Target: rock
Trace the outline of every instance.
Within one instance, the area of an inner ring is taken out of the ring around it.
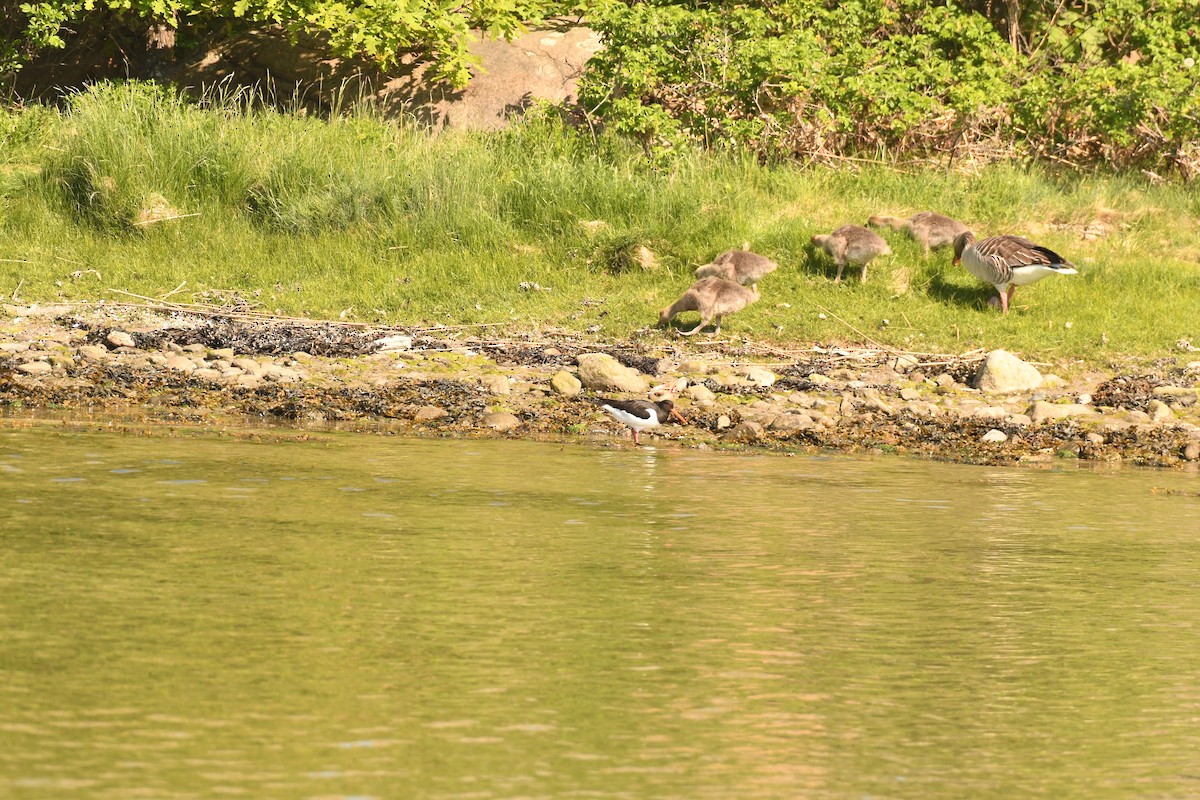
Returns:
[[[1023,427],[1030,426],[1033,422],[1032,418],[1026,414],[1020,413],[1022,414],[1011,414],[1006,417],[1006,421],[1011,425]]]
[[[448,412],[441,408],[434,406],[421,406],[414,415],[414,419],[419,422],[428,422],[448,416]]]
[[[762,367],[750,367],[745,372],[745,376],[749,381],[758,386],[764,388],[772,386],[776,381],[776,377],[774,373],[767,369]]]
[[[888,362],[888,366],[896,372],[903,374],[918,366],[919,362],[918,359],[910,355],[902,355],[897,356]]]
[[[211,358],[232,362],[235,356],[235,352],[233,348],[219,348],[209,351]]]
[[[705,386],[701,385],[693,385],[685,388],[683,395],[697,402],[711,402],[715,401],[715,394]]]
[[[1150,415],[1140,410],[1134,409],[1127,414],[1129,421],[1133,424],[1142,424],[1150,422]]]
[[[1162,422],[1173,418],[1174,414],[1168,405],[1160,400],[1154,399],[1149,401],[1146,411],[1152,422]]]
[[[29,350],[29,344],[24,342],[6,342],[4,343],[0,343],[0,352],[14,353],[21,352],[25,352]]]
[[[747,421],[739,424],[726,433],[724,437],[726,441],[746,443],[754,442],[760,439],[764,432],[763,426],[756,422],[751,421]]]
[[[1081,393],[1076,400],[1077,403],[1083,405],[1090,405],[1092,402],[1092,395],[1089,393]]]
[[[407,351],[412,348],[413,340],[413,336],[403,335],[395,335],[374,340],[371,344],[375,352],[396,352]]]
[[[1193,441],[1186,444],[1182,449],[1182,456],[1185,460],[1194,462],[1200,460],[1200,442]]]
[[[219,379],[222,375],[220,370],[208,368],[199,368],[191,373],[195,377],[213,380]]]
[[[819,386],[827,385],[832,383],[832,379],[823,374],[814,372],[807,375],[806,379],[814,385]]]
[[[235,379],[235,384],[240,387],[252,388],[260,385],[262,381],[260,377],[255,374],[247,373],[239,376]]]
[[[1008,415],[1008,411],[1002,407],[998,406],[982,406],[974,409],[973,416],[983,419],[1005,419]]]
[[[864,407],[870,410],[887,414],[892,414],[894,409],[879,397],[870,397],[863,402]]]
[[[582,382],[568,371],[560,370],[551,377],[550,384],[552,389],[558,394],[565,397],[574,397],[582,391]]]
[[[1065,385],[1066,381],[1058,375],[1050,373],[1043,376],[1041,388],[1052,389],[1059,388]]]
[[[682,362],[679,366],[679,372],[686,374],[701,375],[705,374],[708,370],[707,364],[702,361],[693,359]]]
[[[1086,434],[1085,439],[1089,444],[1096,445],[1100,445],[1104,444],[1106,440],[1104,436],[1096,432],[1090,432]]]
[[[724,430],[728,428],[733,424],[729,416],[723,414],[718,417],[716,424],[717,430]]]
[[[511,391],[510,384],[506,376],[496,374],[488,374],[480,377],[480,384],[487,393],[494,396],[504,396],[509,395]]]
[[[801,414],[784,413],[777,416],[770,424],[770,429],[785,432],[792,432],[811,429],[815,424],[811,417],[807,415]]]
[[[182,350],[186,353],[190,353],[194,355],[202,357],[207,353],[207,349],[203,344],[195,343],[191,343],[182,347]]]
[[[1152,393],[1155,397],[1176,399],[1189,397],[1195,399],[1200,390],[1193,388],[1171,385],[1161,385],[1153,388]]]
[[[1039,400],[1028,408],[1026,413],[1033,422],[1037,422],[1083,416],[1089,416],[1097,414],[1093,407],[1076,404],[1054,404]]]
[[[611,356],[604,353],[586,353],[578,355],[579,373],[578,378],[583,386],[595,390],[622,391],[641,394],[647,393],[649,387],[646,379],[636,370],[624,366]]]
[[[71,306],[59,305],[41,306],[35,303],[29,306],[18,306],[7,304],[3,306],[5,313],[11,316],[18,317],[57,317],[71,312]]]
[[[106,360],[109,354],[107,349],[94,345],[82,345],[78,351],[81,356],[90,360]]]
[[[31,375],[40,375],[49,374],[53,369],[52,365],[48,362],[44,361],[30,361],[17,366],[17,371]]]
[[[107,335],[106,340],[113,348],[121,347],[136,347],[135,341],[131,335],[127,332],[114,330]]]
[[[263,372],[263,365],[256,360],[246,357],[232,359],[232,366],[240,369],[252,375],[258,375]]]
[[[1006,442],[1008,438],[1004,432],[993,428],[988,431],[981,437],[981,441],[987,443],[993,443],[997,444]]]
[[[838,407],[838,410],[841,415],[846,416],[854,413],[855,407],[853,399],[848,395],[842,397],[841,401]]]
[[[297,382],[301,379],[301,375],[297,370],[276,364],[266,364],[261,373],[261,377],[265,380],[273,382],[288,383]]]
[[[198,366],[190,359],[181,355],[173,355],[167,359],[165,366],[171,369],[188,372],[194,371]]]
[[[921,392],[917,389],[913,387],[906,387],[901,389],[899,394],[902,400],[907,401],[913,401],[918,400],[921,396]]]
[[[513,429],[517,427],[521,424],[521,420],[513,414],[505,412],[495,412],[484,415],[483,422],[484,426],[500,432],[505,432]]]
[[[971,385],[986,393],[999,394],[1035,390],[1043,384],[1043,377],[1036,367],[1023,361],[1005,350],[999,349],[990,353],[975,375]]]

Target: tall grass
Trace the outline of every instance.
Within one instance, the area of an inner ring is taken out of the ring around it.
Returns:
[[[175,300],[202,299],[222,290],[260,299],[267,311],[398,323],[499,323],[513,330],[558,327],[624,337],[653,325],[656,310],[672,301],[690,284],[693,267],[742,242],[780,262],[780,269],[762,282],[762,301],[726,321],[722,334],[793,343],[873,341],[926,352],[1003,346],[1039,357],[1086,360],[1173,355],[1181,338],[1200,346],[1200,201],[1180,186],[1151,186],[1138,175],[1058,176],[1014,167],[990,168],[977,175],[761,165],[752,160],[681,152],[668,166],[647,164],[640,150],[613,139],[577,135],[546,114],[503,132],[429,135],[363,112],[322,120],[270,110],[244,94],[189,103],[149,86],[101,86],[72,97],[61,112],[32,108],[0,112],[0,295],[40,301],[112,298],[111,288],[154,297],[187,281]],[[957,217],[983,235],[1004,232],[1027,234],[1078,262],[1081,275],[1047,280],[1017,292],[1014,311],[1004,318],[985,304],[992,290],[951,264],[945,252],[925,258],[919,246],[888,230],[894,256],[871,267],[867,284],[832,285],[833,266],[809,244],[811,236],[880,212],[907,214],[930,207]],[[655,255],[656,266],[639,258],[643,247]]]

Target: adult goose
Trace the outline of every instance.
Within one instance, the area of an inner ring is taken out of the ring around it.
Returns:
[[[597,398],[596,401],[605,412],[615,420],[631,428],[634,445],[640,445],[640,432],[657,427],[671,418],[685,425],[685,420],[674,407],[673,401],[668,399],[657,402],[645,400],[623,400],[603,398]]]
[[[721,319],[723,315],[737,312],[759,299],[759,294],[756,284],[747,288],[736,282],[715,277],[705,277],[693,283],[676,302],[660,311],[659,325],[667,326],[676,315],[685,311],[699,311],[702,321],[691,331],[679,331],[683,335],[694,335],[711,322],[715,322],[715,334],[720,332]]]
[[[1016,235],[1000,235],[976,241],[974,234],[968,231],[955,238],[954,245],[954,264],[961,263],[972,275],[996,287],[1003,313],[1007,313],[1015,287],[1033,283],[1053,274],[1068,275],[1077,273],[1076,266],[1051,250]]]

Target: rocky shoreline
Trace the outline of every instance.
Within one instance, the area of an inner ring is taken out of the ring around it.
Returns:
[[[889,452],[982,464],[1042,463],[1062,458],[1196,469],[1200,458],[1200,362],[1166,362],[1137,374],[1090,374],[1065,380],[1000,351],[952,356],[816,347],[793,351],[754,342],[675,342],[656,333],[642,340],[595,342],[564,331],[489,340],[483,327],[388,328],[271,318],[183,308],[96,303],[38,307],[4,306],[0,318],[0,421],[46,416],[84,421],[105,417],[220,427],[254,426],[269,421],[302,427],[338,424],[427,435],[604,440],[627,446],[629,433],[590,401],[596,395],[642,397],[655,391],[672,391],[690,424],[663,426],[651,438],[690,447]]]

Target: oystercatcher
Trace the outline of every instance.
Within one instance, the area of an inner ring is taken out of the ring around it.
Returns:
[[[685,420],[674,407],[674,402],[668,399],[657,402],[645,400],[620,400],[597,397],[596,401],[604,411],[617,421],[631,428],[634,445],[640,445],[640,432],[657,427],[672,418],[686,425]]]

